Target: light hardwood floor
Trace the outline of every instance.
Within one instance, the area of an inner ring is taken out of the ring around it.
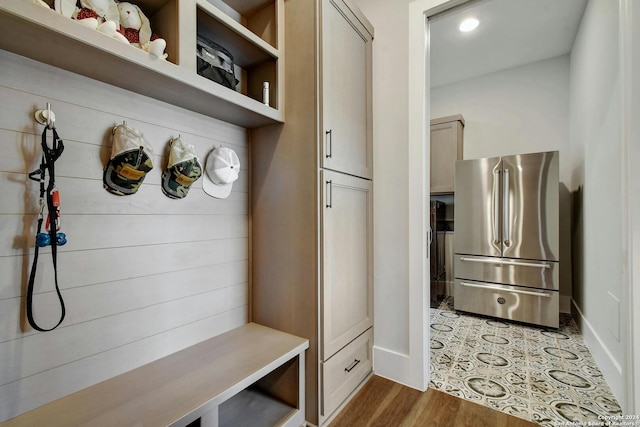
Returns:
[[[491,427],[532,427],[537,425],[528,421],[508,415],[430,388],[424,393],[378,376],[373,376],[369,381],[335,419],[329,427],[355,427],[360,426],[375,427],[415,426],[444,427],[448,426]]]

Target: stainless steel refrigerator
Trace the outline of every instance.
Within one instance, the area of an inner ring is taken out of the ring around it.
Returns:
[[[559,199],[559,156],[557,151],[458,161],[455,168],[455,204],[454,269],[455,273],[454,294],[454,309],[557,328],[559,321]]]

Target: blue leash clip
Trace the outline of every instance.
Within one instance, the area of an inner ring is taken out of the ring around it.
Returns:
[[[51,242],[50,234],[41,232],[36,235],[36,246],[41,247],[50,246]],[[67,242],[66,233],[57,232],[56,235],[56,246],[64,246]]]

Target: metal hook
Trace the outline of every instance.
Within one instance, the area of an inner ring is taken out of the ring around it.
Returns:
[[[35,118],[37,122],[51,129],[55,127],[55,115],[51,108],[50,103],[47,103],[47,110],[37,110],[35,113]]]

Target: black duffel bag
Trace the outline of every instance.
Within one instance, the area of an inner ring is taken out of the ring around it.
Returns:
[[[211,80],[221,84],[227,87],[235,90],[239,81],[235,77],[233,56],[228,50],[214,42],[198,34],[197,39],[197,70],[198,74]]]

